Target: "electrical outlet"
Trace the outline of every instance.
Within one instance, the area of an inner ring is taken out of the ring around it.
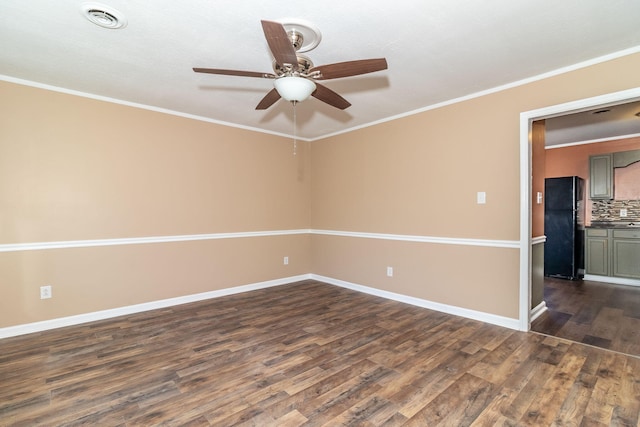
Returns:
[[[43,299],[47,299],[52,298],[52,286],[50,285],[40,286],[40,298]]]
[[[283,260],[283,264],[286,265],[290,264],[289,263],[289,257],[287,256],[285,256]]]
[[[627,209],[625,208],[621,208],[620,211],[620,217],[627,217]]]
[[[393,267],[387,267],[387,276],[389,277],[393,277]]]

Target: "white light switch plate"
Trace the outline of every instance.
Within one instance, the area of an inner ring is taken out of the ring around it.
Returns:
[[[480,204],[486,204],[486,192],[478,192],[477,195],[477,203]]]

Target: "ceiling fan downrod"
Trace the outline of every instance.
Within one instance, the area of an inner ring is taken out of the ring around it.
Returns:
[[[297,154],[297,116],[296,112],[297,110],[296,108],[298,101],[293,100],[295,101],[291,101],[291,102],[293,106],[293,155],[296,156]]]

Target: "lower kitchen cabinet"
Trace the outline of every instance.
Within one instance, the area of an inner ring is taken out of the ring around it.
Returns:
[[[633,279],[640,279],[640,229],[591,228],[586,228],[585,254],[586,262],[586,274],[604,276],[609,276]]]
[[[627,278],[640,279],[640,230],[615,230],[614,228],[613,233],[612,275],[618,277],[623,277]]]
[[[586,273],[593,275],[609,276],[609,229],[596,229],[588,228],[586,231],[586,243],[585,247],[586,251]]]

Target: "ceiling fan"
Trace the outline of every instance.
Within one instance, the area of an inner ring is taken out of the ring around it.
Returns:
[[[262,20],[262,26],[270,50],[274,58],[274,73],[267,73],[236,70],[205,68],[192,68],[195,72],[213,74],[274,79],[274,88],[256,105],[256,110],[263,110],[268,108],[281,98],[296,103],[304,100],[311,96],[341,110],[348,108],[351,104],[340,95],[327,87],[316,82],[320,80],[326,80],[359,75],[388,69],[386,59],[382,58],[349,61],[318,66],[314,66],[310,59],[298,53],[303,45],[304,31],[298,31],[295,27],[287,30],[284,25],[278,22]],[[314,45],[306,50],[310,50],[317,45],[317,39]]]

